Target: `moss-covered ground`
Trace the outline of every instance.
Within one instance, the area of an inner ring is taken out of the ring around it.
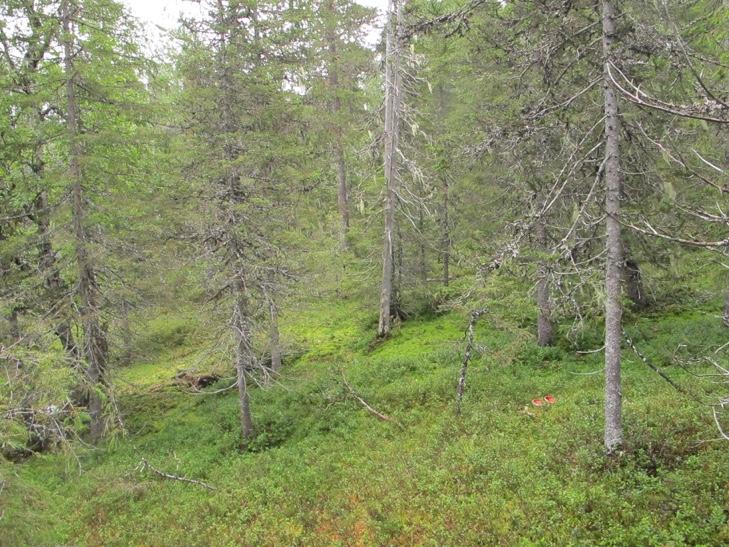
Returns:
[[[536,348],[529,319],[486,316],[477,329],[478,352],[470,368],[462,416],[454,415],[454,388],[460,364],[465,314],[454,312],[409,320],[387,342],[375,343],[372,308],[344,301],[310,303],[284,317],[283,334],[293,351],[277,384],[253,390],[251,401],[258,434],[247,452],[240,451],[236,391],[208,395],[190,394],[167,384],[178,369],[228,365],[214,362],[226,356],[208,356],[188,316],[171,314],[154,320],[147,328],[151,350],[144,360],[120,371],[114,379],[129,433],[96,450],[79,446],[72,453],[40,455],[20,465],[3,464],[4,492],[0,494],[0,545],[37,545],[568,545],[717,545],[729,543],[729,461],[726,442],[719,441],[708,403],[714,385],[671,363],[676,350],[689,357],[719,346],[727,339],[717,315],[717,302],[630,319],[628,328],[643,352],[679,384],[699,394],[697,402],[675,390],[626,349],[624,362],[625,452],[612,460],[604,457],[601,444],[603,384],[600,354],[578,354],[573,347]],[[137,467],[143,457],[160,470],[205,481],[216,490],[141,473]],[[342,374],[362,398],[394,421],[379,421],[348,393]],[[536,408],[529,401],[549,393],[557,399],[554,405]],[[586,326],[583,349],[599,339],[599,328]],[[222,389],[232,382],[225,378],[208,390]]]

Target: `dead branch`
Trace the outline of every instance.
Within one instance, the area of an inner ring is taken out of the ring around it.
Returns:
[[[725,171],[721,168],[715,165],[706,159],[693,148],[692,147],[692,152],[704,163],[716,171],[721,174],[725,174]]]
[[[727,434],[720,423],[717,407],[721,408],[723,411],[729,403],[729,398],[723,397],[725,398],[720,398],[718,404],[712,406],[712,411],[714,420],[721,437],[725,440],[729,440],[729,434]],[[729,370],[721,366],[710,358],[709,360],[720,372],[725,377],[729,378]],[[718,353],[724,346],[717,351]]]
[[[605,349],[605,345],[603,344],[602,346],[596,349],[590,350],[584,350],[576,351],[576,353],[582,355],[599,353],[603,351]]]
[[[155,475],[165,479],[178,481],[197,485],[210,490],[216,490],[216,487],[205,482],[198,480],[176,475],[162,471],[153,466],[143,457],[135,469],[140,473],[143,473],[148,470],[152,472]]]
[[[404,426],[392,417],[378,411],[370,405],[359,395],[355,391],[352,387],[348,382],[344,373],[344,371],[341,371],[343,382],[345,386],[353,397],[369,412],[381,420],[391,422],[395,424],[402,429],[404,429]]]
[[[471,312],[468,326],[466,332],[466,345],[458,382],[456,396],[456,414],[460,416],[462,399],[465,391],[465,384],[468,365],[471,359],[473,350],[475,326],[479,318],[486,313],[486,309],[478,309]]]
[[[646,235],[655,237],[688,246],[705,248],[710,249],[718,249],[723,250],[729,246],[729,238],[717,241],[707,241],[674,237],[658,231],[646,221],[642,221],[646,224],[647,229],[635,225],[629,222],[621,223],[639,233]]]
[[[729,117],[718,117],[714,113],[725,115],[726,107],[721,103],[707,97],[702,105],[677,105],[660,100],[650,96],[644,92],[635,84],[613,63],[608,63],[607,68],[608,75],[614,87],[629,101],[639,106],[649,108],[685,118],[689,118],[722,124],[729,124]],[[614,70],[619,74],[624,84],[618,82],[612,72]]]
[[[728,440],[729,440],[729,435],[727,435],[723,429],[718,418],[718,415],[717,410],[715,405],[712,409],[715,422],[719,432],[723,439]],[[724,406],[723,404],[719,405],[723,408]]]
[[[625,330],[623,330],[623,337],[636,355],[640,358],[643,363],[656,373],[677,391],[700,403],[704,403],[698,397],[673,381],[670,377],[649,361],[648,358],[641,353],[636,346]]]

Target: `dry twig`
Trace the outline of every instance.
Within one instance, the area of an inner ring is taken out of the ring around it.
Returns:
[[[143,457],[135,469],[142,474],[147,470],[151,471],[153,474],[165,479],[178,481],[197,485],[210,490],[217,490],[214,486],[202,481],[172,474],[160,470],[153,466]]]
[[[344,373],[344,371],[341,371],[343,382],[347,388],[349,392],[366,410],[375,416],[379,419],[383,421],[387,421],[392,422],[402,429],[404,429],[404,426],[396,420],[390,416],[380,412],[367,403],[361,396],[356,393],[352,387],[348,382]]]

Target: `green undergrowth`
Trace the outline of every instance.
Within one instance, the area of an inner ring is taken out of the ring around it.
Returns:
[[[600,354],[577,354],[568,343],[545,349],[536,347],[531,330],[515,313],[514,320],[486,316],[477,326],[477,350],[470,366],[462,416],[454,414],[454,388],[461,360],[465,314],[453,312],[408,320],[386,341],[375,340],[371,309],[346,302],[311,304],[283,317],[283,334],[291,350],[281,380],[269,388],[254,388],[251,402],[258,434],[246,451],[241,451],[235,390],[213,395],[191,394],[166,385],[179,369],[225,369],[224,355],[208,355],[192,318],[167,317],[149,325],[145,359],[116,375],[118,396],[129,433],[97,451],[77,446],[74,453],[40,455],[21,465],[2,464],[0,545],[480,545],[489,544],[717,545],[729,543],[729,465],[727,444],[716,440],[717,434],[708,406],[676,391],[626,348],[624,362],[625,452],[610,460],[601,453],[602,382]],[[674,364],[673,355],[697,356],[721,345],[727,337],[712,305],[633,318],[627,328],[642,353],[681,386],[710,402],[714,386]],[[161,478],[138,467],[143,458],[162,471],[203,481],[216,489]],[[345,380],[362,400],[392,419],[383,422],[365,409],[345,385]],[[557,399],[553,406],[535,408],[530,401],[550,393]],[[223,379],[209,390],[227,388],[231,379]]]

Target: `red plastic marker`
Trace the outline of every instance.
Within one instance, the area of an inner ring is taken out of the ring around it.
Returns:
[[[544,398],[545,401],[550,404],[554,404],[556,401],[555,397],[551,395],[546,395]]]
[[[534,406],[542,406],[543,404],[543,403],[542,399],[534,399],[531,401]]]

